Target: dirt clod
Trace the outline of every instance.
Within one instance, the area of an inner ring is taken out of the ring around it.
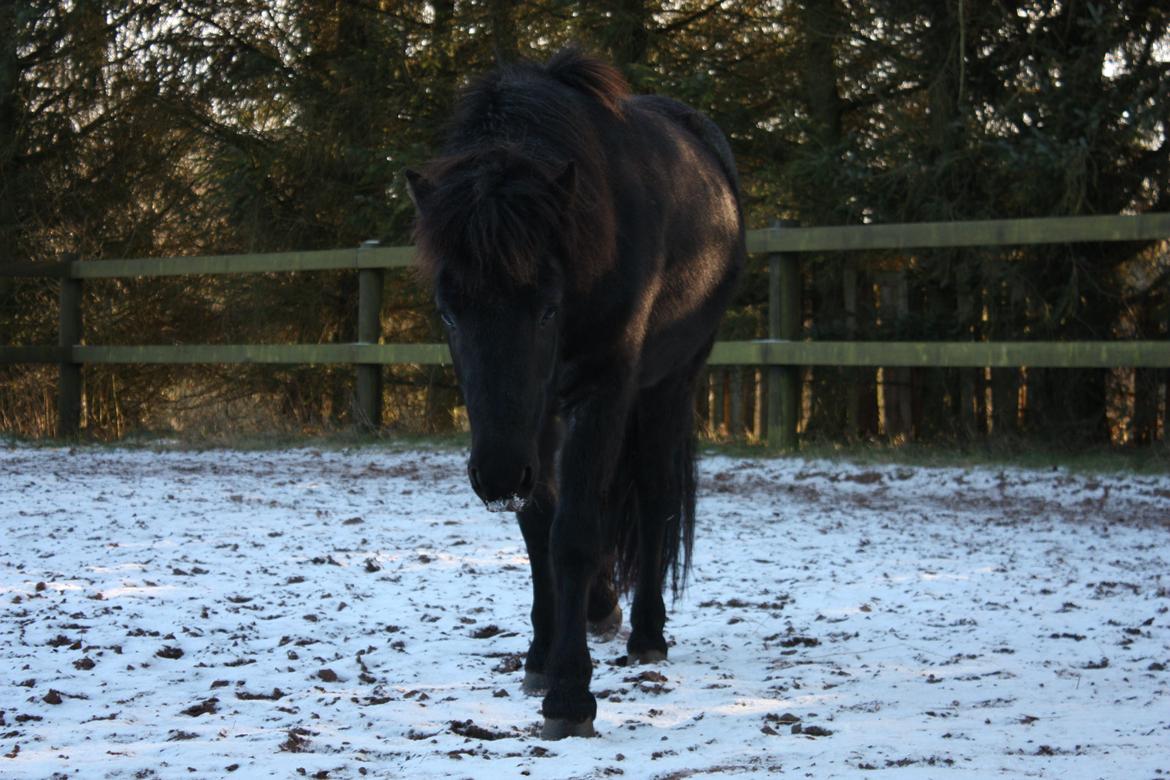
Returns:
[[[509,737],[515,735],[502,732],[493,731],[475,724],[471,719],[463,721],[451,721],[449,727],[451,732],[469,738],[483,740],[495,740]]]
[[[212,697],[182,710],[182,714],[192,717],[196,717],[207,714],[209,715],[217,712],[218,708],[219,698]]]

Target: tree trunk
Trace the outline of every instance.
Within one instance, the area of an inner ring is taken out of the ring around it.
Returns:
[[[844,107],[839,85],[841,81],[835,49],[845,27],[842,10],[836,0],[810,0],[799,5],[796,17],[800,92],[808,117],[808,148],[805,153],[817,169],[836,165],[841,145]],[[859,370],[817,366],[811,373],[809,429],[817,436],[830,438],[856,434],[859,414],[858,408],[864,391],[851,389],[858,385]],[[849,333],[850,289],[855,290],[856,277],[843,268],[837,257],[807,264],[815,269],[810,290],[812,332],[816,338],[841,338]],[[801,222],[807,226],[840,224],[849,212],[844,197],[831,180],[809,187],[802,193]]]
[[[22,109],[19,93],[20,72],[16,22],[17,3],[5,0],[0,5],[0,264],[18,260],[20,240],[18,234],[20,222],[16,200],[24,194],[19,179],[18,166],[22,151],[19,134]],[[11,289],[11,279],[2,279],[0,283],[0,303],[6,303]]]
[[[489,0],[490,27],[495,57],[498,65],[516,61],[518,54],[518,49],[515,13],[518,3],[514,0]]]
[[[645,0],[605,0],[605,2],[596,4],[609,13],[608,18],[600,33],[600,43],[609,54],[613,62],[626,76],[636,88],[638,79],[631,66],[644,62],[648,51],[650,39],[651,10]]]

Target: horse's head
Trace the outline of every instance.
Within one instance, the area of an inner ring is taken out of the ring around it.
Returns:
[[[538,440],[555,392],[561,301],[563,290],[561,224],[573,187],[574,169],[570,163],[551,174],[540,165],[500,149],[495,154],[469,155],[438,162],[425,175],[407,171],[409,190],[417,209],[416,236],[420,266],[430,279],[470,419],[472,448],[467,471],[474,490],[491,510],[519,509],[532,493],[540,471]]]

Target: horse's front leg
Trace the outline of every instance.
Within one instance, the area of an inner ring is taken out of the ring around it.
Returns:
[[[551,414],[542,431],[539,448],[540,465],[538,476],[531,499],[517,515],[529,557],[532,579],[533,598],[531,616],[533,635],[525,662],[524,692],[530,694],[544,693],[548,687],[546,669],[554,628],[554,595],[550,553],[550,532],[558,501],[556,471],[556,455],[561,435],[560,419]]]
[[[545,719],[542,736],[553,740],[566,736],[592,736],[597,703],[589,688],[593,669],[585,638],[591,587],[605,554],[603,516],[615,461],[619,455],[629,410],[629,393],[623,388],[607,393],[597,393],[577,405],[572,412],[560,464],[560,497],[552,526],[550,540],[555,599],[555,620],[553,642],[546,667],[549,687],[541,708]]]

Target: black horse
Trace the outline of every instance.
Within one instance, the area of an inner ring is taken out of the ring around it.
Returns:
[[[567,48],[542,65],[525,63],[500,68],[471,83],[459,101],[444,151],[421,172],[405,172],[417,211],[416,238],[420,268],[431,281],[468,411],[472,435],[468,473],[472,487],[491,510],[516,510],[531,562],[533,638],[526,659],[525,691],[543,691],[544,736],[592,735],[597,702],[589,690],[592,668],[586,641],[586,623],[615,632],[621,621],[616,592],[634,591],[627,648],[630,663],[663,661],[667,654],[663,586],[669,571],[676,595],[689,568],[695,509],[694,411],[697,382],[746,253],[736,170],[726,138],[705,115],[667,97],[632,96],[617,69]]]

